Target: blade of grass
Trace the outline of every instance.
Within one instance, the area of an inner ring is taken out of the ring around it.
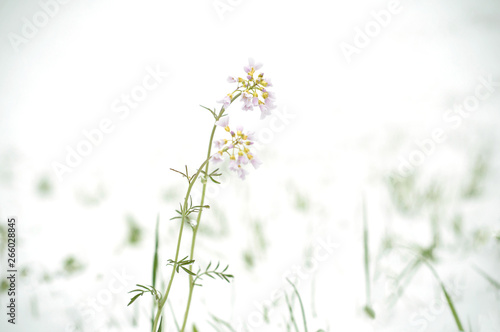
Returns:
[[[290,315],[290,319],[293,324],[293,325],[295,328],[296,332],[299,332],[299,330],[294,317],[293,309],[291,305],[290,301],[287,294],[285,292],[285,297],[286,301],[289,311]]]
[[[287,317],[283,317],[283,319],[285,323],[286,328],[286,332],[291,332],[290,329],[290,324],[291,326],[290,322],[285,318]]]
[[[460,320],[457,312],[452,300],[447,291],[444,284],[437,273],[433,266],[423,257],[422,256],[422,261],[427,265],[433,274],[437,281],[438,281],[447,301],[448,305],[453,316],[456,324],[459,331],[465,331]]]
[[[227,322],[219,318],[212,314],[210,314],[213,320],[219,324],[221,324],[227,328],[232,332],[236,332],[236,330]]]
[[[473,264],[473,269],[480,275],[486,279],[491,285],[500,290],[500,283],[493,278],[484,271],[478,267],[474,265]]]
[[[168,304],[171,311],[177,331],[180,331],[180,327],[176,318],[175,313],[173,309],[172,305],[170,301],[168,301]]]
[[[446,298],[448,304],[453,315],[457,326],[459,330],[460,331],[464,331],[461,322],[459,318],[456,310],[452,300],[447,291],[443,283],[441,281],[441,287]]]
[[[390,302],[390,306],[394,306],[403,294],[406,286],[408,286],[421,265],[421,260],[417,258],[409,263],[398,276],[395,281],[398,288],[397,292],[393,295],[393,299]],[[401,283],[401,288],[398,287]],[[398,290],[401,289],[401,291]]]
[[[315,295],[316,281],[315,283],[316,278],[314,276],[311,283],[311,309],[313,318],[316,318],[317,316],[315,302]]]
[[[209,324],[213,327],[216,332],[221,332],[217,325],[213,324],[215,323],[209,321],[208,324]]]
[[[301,309],[305,332],[308,332],[306,320],[305,313],[302,300],[301,299],[300,295],[295,285],[287,278],[286,280],[288,281],[293,288],[296,295],[299,301],[300,307]]]
[[[155,245],[153,262],[152,273],[152,285],[156,290],[156,282],[158,267],[158,258],[159,236],[159,223],[160,217],[158,212],[157,219],[155,229]],[[155,313],[156,301],[153,302],[152,314],[151,323],[152,329],[154,325]]]
[[[366,288],[366,304],[364,310],[373,320],[375,317],[375,313],[371,306],[371,292],[370,277],[369,266],[370,262],[368,245],[369,235],[367,221],[366,204],[364,195],[363,194],[362,203],[363,225],[363,235],[364,257],[365,280]]]

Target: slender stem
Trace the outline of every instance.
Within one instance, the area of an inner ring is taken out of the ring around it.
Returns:
[[[188,299],[184,316],[183,324],[180,332],[184,332],[190,308],[191,302],[194,286],[193,276],[189,274],[189,290]],[[201,209],[198,214],[195,227],[193,229],[192,239],[190,253],[190,260],[194,260],[194,252],[197,234],[199,227],[203,210]],[[208,147],[207,156],[207,161],[210,158],[214,135],[217,127],[218,126],[214,125],[211,134]],[[207,182],[209,182],[204,180],[202,190],[201,200],[199,205],[202,206],[204,205],[206,190]],[[225,112],[225,108],[221,107],[218,118],[220,119]],[[231,99],[231,103],[241,95],[241,91]],[[205,166],[205,174],[208,174],[209,162]],[[192,271],[192,265],[189,266],[190,271]]]
[[[190,273],[189,278],[189,292],[188,299],[184,316],[182,327],[180,331],[183,332],[187,323],[187,320],[191,303],[192,296],[194,285],[193,277]],[[200,222],[202,213],[202,209],[200,209],[197,218],[196,224],[193,230],[191,246],[190,253],[190,260],[193,260],[196,237]],[[207,160],[211,154],[211,150],[213,139],[216,129],[216,125],[214,125],[211,133],[207,156]],[[202,206],[204,205],[204,199],[205,199],[207,179],[206,178],[203,184],[201,200],[199,205]],[[209,163],[207,163],[205,167],[205,174],[208,174]],[[192,271],[192,265],[189,266],[190,271]]]
[[[179,232],[176,250],[175,257],[174,261],[177,262],[179,255],[180,248],[182,237],[183,230],[186,219],[185,211],[187,207],[191,191],[194,184],[202,169],[209,161],[210,157],[204,161],[190,181],[184,201],[183,210],[180,229]],[[161,316],[162,310],[165,303],[168,297],[172,284],[173,280],[175,276],[176,266],[177,263],[174,264],[170,278],[167,288],[159,304],[157,312],[154,321],[153,328],[153,332],[157,332],[158,323]]]

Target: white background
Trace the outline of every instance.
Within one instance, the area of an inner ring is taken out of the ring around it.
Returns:
[[[208,112],[197,106],[219,107],[216,102],[233,89],[226,76],[241,76],[250,56],[264,64],[262,71],[272,79],[280,116],[259,121],[259,113],[241,113],[239,100],[229,108],[232,120],[261,133],[260,158],[265,163],[241,182],[234,174],[226,174],[223,192],[209,198],[210,209],[204,222],[213,222],[220,237],[200,234],[198,247],[201,262],[221,260],[230,266],[237,278],[231,286],[210,280],[195,296],[191,319],[203,330],[210,330],[208,312],[238,325],[276,289],[286,288],[280,276],[294,266],[304,265],[317,239],[335,238],[340,248],[300,285],[309,316],[310,330],[438,331],[453,330],[454,323],[447,307],[425,324],[412,322],[412,315],[428,308],[440,295],[434,279],[424,268],[396,308],[380,309],[379,321],[368,320],[364,312],[364,276],[362,254],[361,196],[366,196],[371,230],[370,242],[375,256],[384,234],[390,231],[400,242],[429,244],[428,212],[406,219],[397,214],[384,186],[386,177],[419,147],[415,142],[429,139],[436,128],[443,128],[447,139],[434,145],[422,164],[414,168],[422,187],[438,183],[444,192],[442,229],[451,229],[449,221],[459,214],[464,218],[464,242],[478,230],[488,235],[480,246],[459,251],[460,241],[445,241],[436,264],[446,282],[461,274],[467,278],[456,304],[464,324],[469,321],[474,331],[498,331],[498,293],[469,267],[474,263],[498,277],[498,243],[494,239],[500,219],[498,205],[499,84],[492,93],[455,128],[442,117],[473,94],[483,78],[500,82],[500,7],[496,1],[396,1],[397,10],[357,53],[346,57],[341,48],[344,42],[354,46],[357,32],[376,22],[373,15],[391,6],[389,1],[161,1],[71,1],[58,5],[52,16],[44,23],[41,1],[1,1],[0,6],[0,217],[15,215],[19,218],[19,264],[30,268],[29,276],[20,285],[18,326],[12,327],[3,317],[0,326],[8,331],[69,331],[68,324],[79,322],[82,331],[104,331],[103,321],[119,331],[149,329],[148,315],[126,305],[129,291],[136,282],[149,284],[156,214],[162,219],[162,263],[173,256],[178,225],[168,220],[184,194],[185,182],[168,168],[182,169],[186,163],[193,171],[203,161],[213,120]],[[53,163],[65,163],[67,147],[74,148],[107,117],[115,126],[82,162],[59,179]],[[142,83],[148,68],[157,68],[169,74],[124,120],[113,109],[114,102]],[[125,269],[134,279],[91,319],[83,318],[82,304],[97,296],[116,272]],[[470,203],[456,198],[477,156],[487,156],[489,169],[482,194]],[[126,217],[132,214],[143,229],[144,239],[137,248],[125,246]],[[56,277],[64,258],[71,254],[85,264],[85,269],[74,277]],[[263,228],[268,247],[263,253],[256,247],[250,230],[256,219]],[[176,314],[180,320],[187,283],[181,277],[176,280]],[[256,329],[282,330],[287,311],[283,300],[271,326]],[[256,266],[246,269],[241,257],[249,250],[255,252]],[[41,197],[36,188],[42,178],[51,183],[50,195]],[[372,290],[383,303],[385,286],[381,280]],[[40,25],[31,35],[26,35],[26,21]],[[305,212],[295,209],[299,198],[308,202]],[[41,281],[44,273],[54,276],[51,282]],[[216,224],[221,213],[227,220],[225,224]],[[142,300],[141,308],[149,308],[149,300]],[[138,317],[137,328],[132,326],[132,317]],[[316,298],[310,294],[315,279]],[[317,316],[310,310],[314,300]]]

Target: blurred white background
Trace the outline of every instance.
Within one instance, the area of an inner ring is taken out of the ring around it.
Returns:
[[[259,133],[261,167],[242,182],[232,173],[225,174],[222,188],[213,188],[197,247],[200,264],[221,260],[236,277],[232,284],[208,280],[194,294],[190,325],[194,322],[201,331],[212,331],[210,313],[233,324],[239,332],[246,321],[249,331],[285,331],[289,313],[282,297],[268,323],[254,327],[248,321],[277,290],[291,292],[281,276],[299,266],[313,270],[297,282],[305,303],[310,331],[456,331],[454,320],[429,269],[421,266],[395,305],[389,306],[388,281],[403,270],[412,257],[402,246],[433,247],[432,262],[450,289],[460,279],[455,302],[466,331],[499,331],[499,291],[471,267],[476,265],[499,281],[499,202],[500,48],[500,4],[496,1],[247,1],[243,0],[191,1],[1,1],[0,6],[0,218],[19,217],[19,264],[24,270],[19,287],[19,309],[16,327],[1,319],[1,331],[136,331],[149,329],[150,297],[128,307],[129,292],[136,283],[150,284],[156,215],[160,214],[162,275],[168,277],[167,259],[172,258],[179,223],[169,220],[185,192],[185,180],[168,168],[197,167],[204,159],[213,119],[200,105],[219,108],[216,102],[233,89],[226,76],[241,76],[250,56],[264,64],[262,71],[271,78],[278,98],[276,114],[260,122],[258,112],[241,112],[239,100],[229,108],[232,119]],[[373,321],[363,311],[365,300],[361,200],[365,196],[370,234],[372,301],[378,317]],[[89,131],[109,127],[89,153],[60,177],[53,163],[67,164],[68,149],[77,149]],[[183,311],[188,282],[181,276],[175,282],[172,305],[179,320]],[[335,249],[317,267],[309,266],[319,241],[335,241]],[[140,88],[147,76],[156,77],[155,86],[129,108],[123,98]],[[117,274],[131,275],[104,305],[98,298]],[[0,296],[3,308],[8,298],[3,290]],[[1,247],[3,277],[6,257]],[[440,139],[429,143],[437,129]]]

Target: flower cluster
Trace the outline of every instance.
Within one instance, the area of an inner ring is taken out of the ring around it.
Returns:
[[[255,107],[259,107],[262,119],[271,114],[271,110],[276,107],[274,104],[275,98],[275,94],[267,89],[272,86],[271,80],[268,77],[264,78],[264,72],[257,75],[256,71],[260,69],[263,66],[260,64],[256,64],[253,59],[249,59],[249,65],[244,67],[244,71],[247,73],[246,78],[238,77],[228,77],[228,82],[233,83],[238,83],[237,87],[233,92],[226,95],[223,99],[217,102],[224,104],[223,105],[226,110],[231,103],[234,95],[238,92],[241,93],[243,105],[243,110],[248,111],[253,111]]]
[[[259,159],[252,154],[249,147],[254,144],[253,137],[253,133],[245,133],[242,127],[237,127],[235,133],[229,126],[229,117],[226,116],[216,122],[216,125],[223,127],[226,132],[230,133],[231,139],[222,139],[214,141],[214,145],[219,151],[210,157],[215,164],[223,161],[223,157],[226,153],[230,158],[229,169],[237,173],[240,178],[244,180],[248,173],[242,166],[251,163],[253,167],[257,169],[262,163]]]

